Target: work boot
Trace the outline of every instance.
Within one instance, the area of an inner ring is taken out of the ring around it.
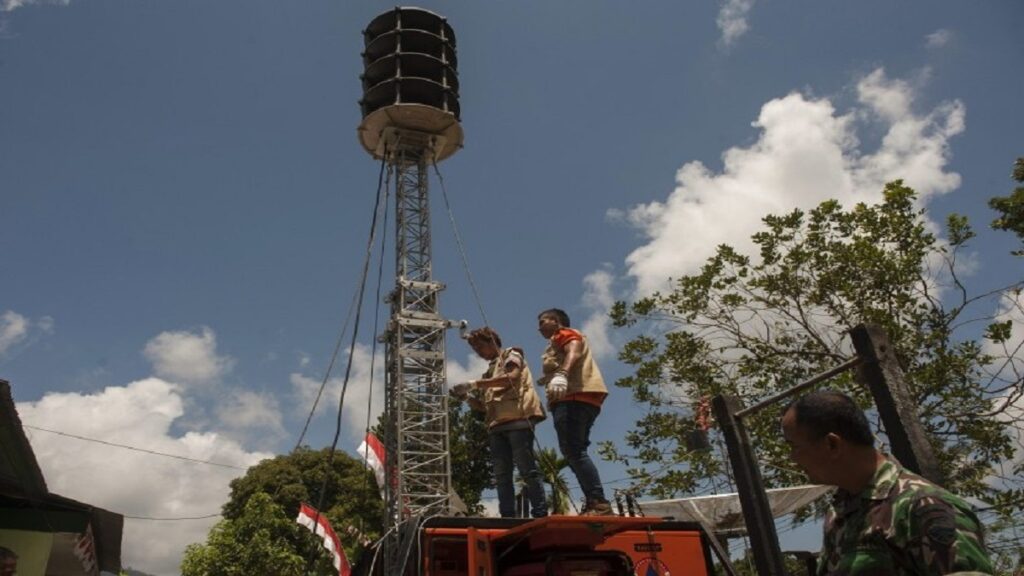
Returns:
[[[613,509],[608,501],[604,500],[589,500],[579,515],[594,516],[610,516],[614,515]]]

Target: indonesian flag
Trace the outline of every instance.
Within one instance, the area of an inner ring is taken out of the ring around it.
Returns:
[[[74,555],[81,563],[82,567],[86,574],[93,575],[98,574],[98,567],[95,552],[95,542],[90,524],[86,526],[86,531],[76,537],[76,543],[73,550]]]
[[[381,442],[372,432],[368,432],[364,440],[359,446],[357,450],[358,454],[363,457],[365,463],[374,473],[382,498],[384,497],[385,479],[385,465],[386,459],[384,446]]]
[[[338,571],[339,576],[351,576],[351,568],[338,538],[325,515],[318,513],[316,509],[302,502],[296,522],[313,532],[317,536],[322,537],[324,546],[331,554],[333,558],[333,565]]]

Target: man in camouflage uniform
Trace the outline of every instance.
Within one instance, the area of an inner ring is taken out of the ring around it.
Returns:
[[[820,391],[801,397],[785,410],[782,421],[783,434],[791,450],[791,457],[807,474],[810,481],[838,487],[825,523],[825,534],[818,575],[841,576],[894,575],[991,574],[993,569],[984,545],[983,530],[971,507],[962,499],[931,482],[904,469],[899,463],[876,450],[870,427],[864,414],[848,396],[835,391]]]

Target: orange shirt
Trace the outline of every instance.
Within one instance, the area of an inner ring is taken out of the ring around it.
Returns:
[[[607,394],[598,392],[577,392],[575,393],[569,393],[558,401],[578,401],[599,407],[601,407]],[[583,337],[580,332],[571,328],[561,328],[551,339],[552,344],[564,350],[567,345],[574,341],[582,341]]]

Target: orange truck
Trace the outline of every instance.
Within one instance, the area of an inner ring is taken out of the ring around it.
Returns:
[[[417,549],[409,555],[419,560],[407,563],[406,576],[520,576],[713,576],[711,556],[713,544],[698,524],[664,521],[659,518],[572,516],[552,516],[538,519],[432,518],[423,524]]]

